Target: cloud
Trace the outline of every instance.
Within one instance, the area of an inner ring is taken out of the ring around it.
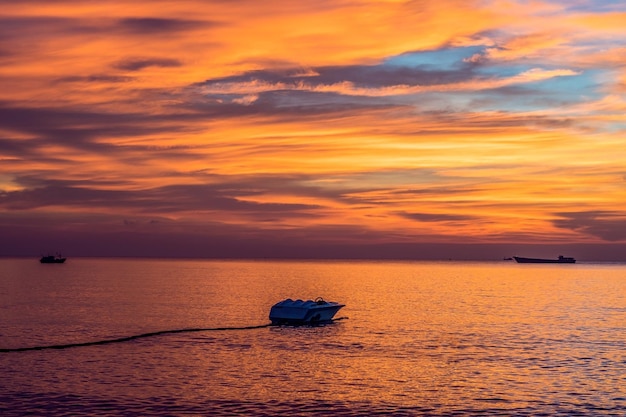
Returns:
[[[90,83],[94,84],[107,83],[124,83],[131,82],[134,78],[127,76],[116,75],[102,74],[91,74],[93,75],[80,76],[78,75],[62,77],[56,80],[60,83]]]
[[[408,213],[398,213],[403,217],[421,222],[456,222],[460,221],[462,222],[466,221],[475,220],[476,218],[475,216],[461,215],[441,213]]]
[[[31,39],[48,35],[103,35],[112,36],[123,33],[127,35],[169,35],[204,28],[209,28],[220,24],[207,20],[193,20],[170,18],[134,17],[116,18],[110,15],[102,18],[95,18],[88,16],[75,15],[59,16],[47,16],[43,14],[28,16],[10,16],[6,14],[0,18],[0,38],[9,39],[24,38],[24,33],[14,32],[19,29],[28,28],[27,39]]]
[[[573,230],[584,234],[600,238],[605,241],[612,242],[626,241],[626,212],[616,211],[605,211],[589,210],[591,211],[571,212],[566,212],[554,213],[560,218],[553,221],[556,227]]]
[[[249,214],[255,216],[264,216],[270,213],[280,214],[281,218],[302,216],[302,212],[317,208],[315,205],[298,203],[255,202],[245,198],[262,193],[267,190],[249,191],[235,186],[240,184],[198,185],[182,184],[139,190],[107,189],[102,187],[107,183],[92,181],[41,181],[30,178],[18,178],[14,181],[21,185],[31,184],[28,188],[16,191],[3,192],[0,196],[0,205],[10,210],[19,210],[34,209],[52,206],[69,208],[74,207],[84,208],[97,207],[101,210],[107,211],[113,209],[127,209],[131,212],[139,212],[177,216],[187,212],[206,212],[219,211]]]
[[[130,71],[138,71],[146,68],[153,67],[168,68],[175,67],[179,67],[183,65],[180,61],[176,59],[164,58],[130,58],[119,62],[115,64],[115,68]]]
[[[11,146],[30,149],[30,153],[38,152],[45,156],[44,147],[51,145],[59,145],[71,148],[87,150],[95,152],[114,151],[116,146],[100,139],[104,138],[148,135],[160,131],[162,124],[156,123],[158,117],[147,114],[135,114],[100,111],[94,108],[84,109],[70,106],[62,107],[35,107],[13,106],[8,103],[0,103],[0,124],[4,130],[17,133],[15,139],[5,138],[6,147],[10,141]],[[180,117],[171,117],[169,121],[173,124],[183,124],[177,121]],[[173,125],[168,129],[176,129]]]
[[[457,70],[444,70],[415,67],[379,64],[375,65],[356,65],[301,68],[302,67],[283,68],[272,70],[256,70],[233,76],[209,80],[203,84],[208,87],[215,85],[252,85],[256,83],[260,85],[276,85],[280,88],[309,84],[313,90],[316,86],[333,85],[348,82],[359,88],[376,88],[400,85],[431,85],[462,81],[471,78],[473,66],[461,64]]]
[[[132,34],[151,35],[158,35],[162,36],[167,33],[172,34],[172,33],[189,31],[200,28],[206,28],[217,24],[209,21],[149,17],[130,17],[115,21],[116,28]]]
[[[569,77],[581,75],[580,71],[556,68],[550,69],[532,68],[507,76],[498,76],[484,72],[472,62],[460,61],[452,68],[436,70],[417,65],[413,67],[382,64],[372,65],[321,67],[313,67],[304,72],[299,68],[286,68],[278,70],[257,70],[234,76],[209,80],[199,85],[200,91],[210,97],[220,100],[226,99],[231,102],[239,102],[245,97],[257,97],[264,94],[279,92],[283,95],[298,92],[316,93],[322,95],[328,94],[328,101],[334,101],[336,96],[351,96],[372,99],[431,93],[452,93],[494,90],[519,85],[525,85],[562,77]]]

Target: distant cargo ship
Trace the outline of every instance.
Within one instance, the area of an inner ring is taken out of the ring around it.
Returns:
[[[558,259],[549,259],[533,258],[529,258],[514,256],[513,259],[518,263],[575,263],[576,261],[574,257],[569,257],[559,256]]]
[[[54,264],[59,263],[64,263],[66,260],[66,258],[59,255],[49,255],[47,256],[42,256],[40,259],[40,263],[50,263]]]

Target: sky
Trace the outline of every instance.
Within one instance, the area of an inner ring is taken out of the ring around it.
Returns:
[[[314,2],[233,0],[0,1],[0,256],[32,256],[60,251],[69,256],[132,256],[305,258],[500,259],[507,256],[577,256],[579,260],[626,261],[626,5],[623,1],[531,0],[319,0]]]

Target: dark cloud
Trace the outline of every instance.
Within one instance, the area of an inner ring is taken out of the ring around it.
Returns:
[[[254,214],[280,213],[282,217],[298,217],[302,215],[300,212],[318,208],[319,206],[307,204],[283,203],[262,203],[246,201],[245,197],[263,194],[265,190],[247,190],[236,187],[232,187],[227,184],[211,185],[196,185],[185,184],[168,186],[146,191],[147,196],[155,199],[155,203],[161,205],[159,212],[197,210],[216,210],[228,212],[243,212]],[[146,207],[148,211],[152,211],[154,206],[151,204]]]
[[[171,37],[183,32],[212,27],[220,23],[210,21],[190,20],[182,19],[139,17],[132,17],[120,19],[102,18],[77,18],[42,16],[30,17],[14,16],[0,16],[0,43],[3,47],[0,51],[0,56],[6,56],[21,55],[25,53],[31,54],[48,46],[47,40],[54,38],[83,36],[87,42],[95,37],[115,37],[122,36],[126,39],[133,36],[138,37],[149,36],[153,42],[155,37]],[[77,42],[73,38],[70,42]]]
[[[613,242],[626,240],[626,212],[606,211],[585,211],[581,212],[567,212],[555,213],[562,218],[552,221],[556,227],[572,230],[600,238],[606,241]]]
[[[146,35],[161,34],[159,35],[170,34],[214,26],[220,24],[213,21],[165,18],[133,17],[118,19],[106,18],[102,19],[58,17],[46,16],[31,16],[27,17],[15,16],[0,17],[0,39],[23,37],[27,34],[28,38],[55,33],[81,34],[86,35],[91,34],[110,35],[120,32],[126,34]]]
[[[170,134],[189,130],[189,120],[202,118],[200,114],[178,114],[167,116],[107,111],[87,110],[82,107],[26,107],[0,102],[0,126],[10,131],[19,132],[32,139],[19,139],[3,138],[0,142],[1,149],[23,151],[23,155],[46,157],[45,145],[53,143],[61,143],[65,146],[98,153],[125,150],[136,150],[170,152],[175,153],[176,149],[170,148],[159,148],[147,145],[143,147],[119,147],[98,139],[104,138],[129,137],[139,138],[143,136],[162,132],[165,127]]]
[[[132,77],[115,75],[99,74],[91,74],[93,75],[81,76],[70,76],[57,79],[56,82],[66,82],[70,83],[74,82],[91,83],[124,83],[132,81],[134,78]]]
[[[32,147],[30,141],[14,138],[4,138],[0,137],[0,153],[4,156],[19,158],[26,158],[32,154]]]
[[[217,24],[215,22],[179,19],[153,18],[143,17],[145,18],[128,18],[122,19],[116,22],[115,26],[123,31],[138,34],[149,34],[147,35],[157,34],[161,35],[165,32],[169,33],[186,31],[204,27],[209,27]]]
[[[131,191],[101,188],[103,184],[96,181],[41,181],[40,186],[33,186],[34,180],[17,178],[15,182],[19,184],[28,184],[30,188],[18,191],[0,192],[0,205],[10,210],[20,210],[33,209],[51,206],[88,208],[97,210],[115,208],[129,209],[135,212],[169,214],[191,211],[219,211],[237,213],[257,217],[272,213],[283,218],[302,216],[304,212],[317,208],[318,206],[306,204],[276,203],[259,203],[245,200],[245,197],[261,194],[261,191],[247,191],[223,185],[174,185],[142,190]]]
[[[382,110],[407,109],[407,105],[394,103],[386,98],[345,96],[337,93],[329,92],[295,91],[282,90],[262,92],[256,95],[256,100],[248,104],[242,104],[239,100],[246,98],[245,94],[211,94],[202,96],[200,100],[190,100],[182,106],[204,119],[211,117],[234,118],[262,116],[276,121],[285,120],[317,120],[326,121],[330,119],[338,119],[353,117],[361,112],[369,110]]]
[[[441,222],[458,221],[462,221],[475,220],[477,217],[464,215],[446,214],[422,213],[418,213],[400,212],[399,215],[405,218],[422,222]]]
[[[413,195],[422,197],[425,195],[435,195],[433,196],[443,195],[466,194],[479,191],[483,189],[475,188],[465,188],[443,187],[426,187],[428,188],[416,189],[418,188],[400,189],[395,189],[390,191],[390,194],[394,195],[411,196]]]
[[[68,18],[52,17],[31,17],[8,16],[4,17],[0,17],[0,41],[6,41],[14,39],[27,39],[51,34],[66,30],[75,31],[78,26],[76,20]]]
[[[118,69],[129,71],[138,71],[150,67],[179,67],[183,65],[179,60],[167,58],[131,58],[118,62],[113,66]]]
[[[441,85],[466,81],[476,77],[475,66],[461,62],[455,68],[438,70],[424,66],[370,65],[327,66],[307,68],[297,67],[283,67],[275,69],[249,71],[242,74],[207,80],[195,86],[207,89],[206,102],[219,106],[235,105],[239,107],[246,107],[249,111],[295,113],[307,115],[335,113],[339,114],[343,111],[370,108],[395,108],[414,107],[414,103],[409,102],[405,103],[393,98],[393,94],[377,96],[359,94],[358,89],[346,94],[341,90],[348,84],[356,89],[362,88],[374,90],[387,87],[405,86],[409,87]],[[237,94],[229,92],[229,85],[239,85]],[[255,86],[249,93],[238,91],[245,89],[245,85]],[[255,95],[255,100],[246,102],[247,95]],[[337,91],[333,91],[330,86],[337,86]]]
[[[419,67],[399,67],[379,65],[375,66],[345,66],[325,67],[317,68],[319,75],[316,80],[321,84],[338,83],[345,81],[349,81],[353,83],[358,87],[371,87],[376,88],[381,87],[399,85],[418,86],[426,86],[448,84],[467,80],[473,77],[472,66],[466,65],[461,65],[457,68],[453,70],[440,70],[424,69]]]
[[[373,109],[383,109],[402,108],[406,106],[396,104],[385,98],[377,97],[369,97],[365,98],[344,95],[332,92],[294,91],[283,90],[281,91],[270,91],[259,94],[259,98],[250,107],[260,113],[284,116],[292,115],[302,117],[315,117],[319,115],[330,115],[334,118],[351,117],[360,110]]]
[[[72,162],[69,155],[67,161],[61,153],[50,154],[47,148],[51,145],[61,145],[66,148],[118,158],[121,162],[135,164],[154,158],[184,161],[206,159],[211,153],[211,142],[194,145],[160,146],[151,145],[147,140],[145,144],[116,144],[111,138],[133,138],[139,143],[146,137],[156,134],[160,136],[169,135],[173,138],[180,133],[187,134],[196,130],[199,123],[211,118],[236,118],[260,116],[277,120],[294,118],[315,120],[327,118],[330,113],[333,118],[349,117],[351,113],[372,105],[367,103],[351,105],[346,103],[326,106],[318,105],[309,108],[300,106],[284,106],[280,99],[265,96],[251,106],[190,101],[193,104],[179,105],[158,115],[115,111],[71,105],[55,107],[44,106],[28,107],[0,101],[0,125],[7,131],[16,132],[15,136],[0,137],[0,148],[4,155],[34,162]],[[248,152],[266,153],[276,146],[276,150],[284,150],[291,145],[285,144],[259,143],[257,151],[249,147]],[[148,92],[142,96],[147,100],[176,98],[170,95],[160,96],[158,92]],[[303,150],[310,150],[310,144],[300,144]],[[198,151],[193,150],[195,146],[201,147]]]
[[[128,195],[128,192],[69,187],[49,185],[44,187],[15,191],[5,192],[0,195],[0,205],[10,210],[22,210],[39,208],[49,206],[75,206],[86,207],[91,205],[93,207],[109,207],[117,205],[121,201],[124,194]]]
[[[346,82],[353,83],[356,87],[369,88],[377,88],[400,85],[415,86],[427,86],[447,84],[464,81],[474,77],[473,65],[462,64],[452,70],[436,70],[419,67],[380,65],[366,65],[328,66],[305,69],[298,67],[273,70],[257,70],[238,75],[227,77],[207,80],[202,84],[209,86],[213,84],[263,82],[271,84],[279,84],[291,86],[296,86],[300,84],[306,84],[313,87]]]
[[[248,110],[298,112],[307,115],[317,112],[330,113],[367,108],[410,108],[441,122],[451,126],[450,130],[442,129],[441,134],[458,134],[458,125],[476,129],[480,123],[487,129],[526,125],[553,128],[571,127],[578,121],[564,116],[559,118],[536,115],[520,117],[514,109],[565,105],[579,100],[579,95],[562,98],[546,90],[544,85],[510,85],[491,88],[483,88],[478,92],[471,89],[454,91],[458,104],[451,105],[451,93],[446,90],[438,91],[438,86],[487,82],[499,77],[484,68],[483,64],[459,60],[445,68],[437,68],[432,65],[401,66],[384,63],[373,65],[326,66],[306,68],[293,66],[251,71],[232,76],[210,79],[195,85],[206,90],[206,100],[217,106],[234,105]],[[485,109],[498,112],[498,119],[467,117],[477,111]],[[416,102],[414,96],[402,93],[412,88],[418,88],[420,99]],[[245,101],[253,95],[254,101]]]

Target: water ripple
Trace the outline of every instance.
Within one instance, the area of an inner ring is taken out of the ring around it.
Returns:
[[[218,416],[248,415],[261,416],[335,416],[340,417],[367,416],[439,416],[443,417],[464,415],[496,417],[494,416],[622,416],[626,410],[623,406],[603,407],[588,403],[579,405],[555,404],[536,404],[541,408],[531,407],[516,407],[507,399],[495,397],[491,398],[475,398],[477,402],[497,404],[491,407],[447,407],[443,405],[436,407],[406,406],[398,404],[323,400],[295,401],[258,401],[201,399],[196,402],[182,402],[179,398],[151,397],[143,399],[115,398],[107,398],[58,393],[42,393],[16,392],[0,394],[0,413],[6,417],[18,417],[30,415],[81,416],[97,415],[102,416],[138,416],[142,415],[163,416],[196,414]]]

